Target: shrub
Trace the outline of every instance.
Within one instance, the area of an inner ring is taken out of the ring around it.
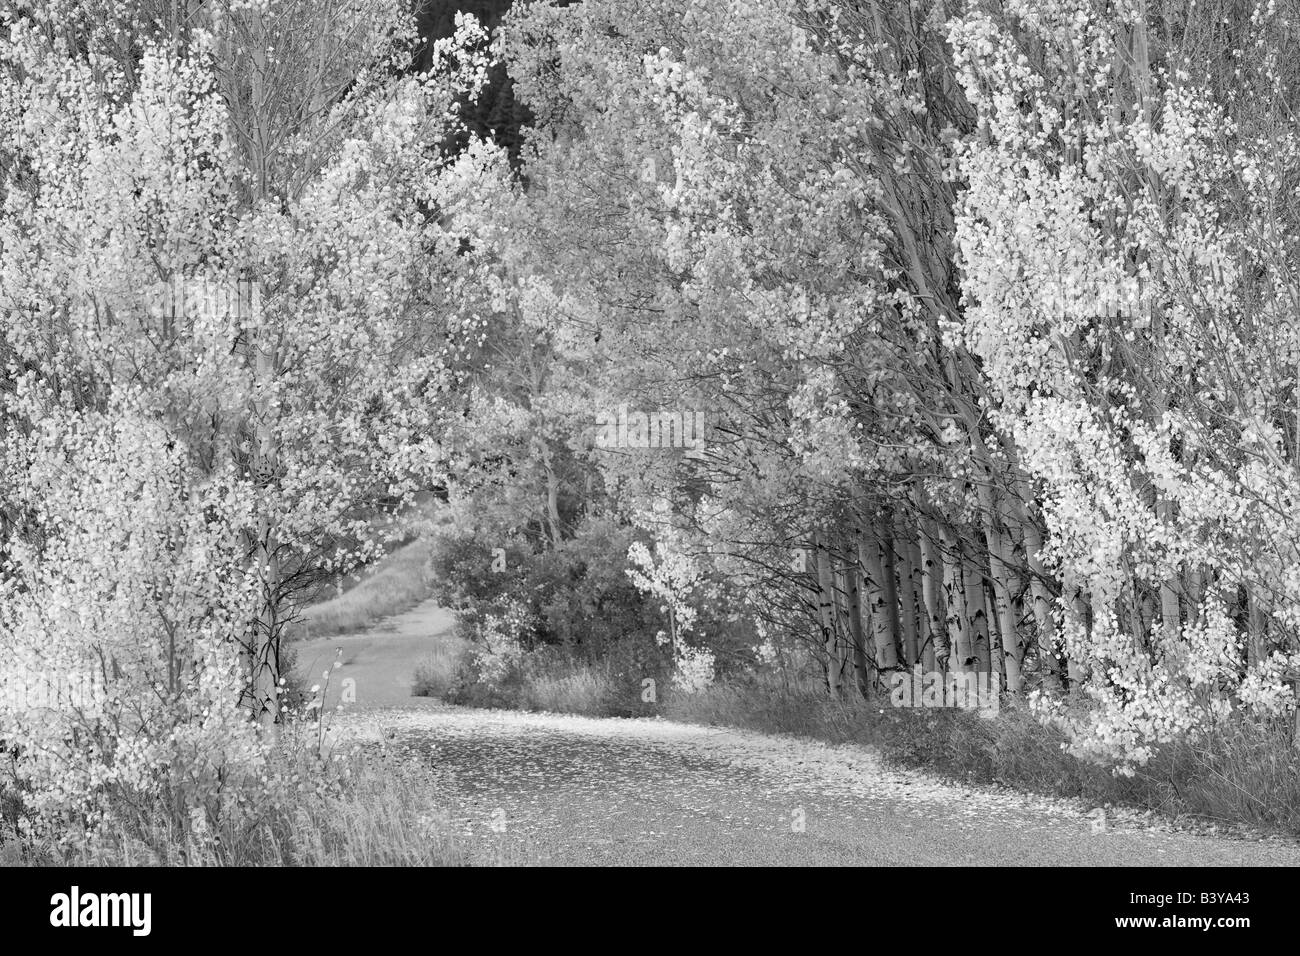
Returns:
[[[651,716],[659,712],[657,698],[667,679],[669,661],[659,649],[632,641],[615,643],[606,655],[595,661],[580,657],[561,647],[545,647],[513,657],[502,671],[488,675],[484,672],[484,654],[471,652],[464,654],[444,696],[448,702],[469,706],[557,712],[606,717]],[[645,700],[646,679],[654,680],[655,694]]]
[[[453,638],[441,644],[424,659],[417,668],[414,678],[412,692],[414,696],[446,698],[454,685],[463,660],[469,648],[465,642]]]
[[[625,574],[631,531],[603,519],[589,519],[556,548],[535,553],[531,542],[522,535],[452,526],[435,536],[430,564],[443,601],[456,612],[461,635],[470,640],[480,639],[482,628],[489,618],[510,619],[515,629],[512,637],[528,650],[542,644],[567,644],[595,654],[615,640],[638,634],[649,641],[661,626],[655,609],[649,606]]]

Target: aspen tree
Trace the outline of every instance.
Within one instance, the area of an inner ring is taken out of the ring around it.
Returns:
[[[827,688],[832,697],[838,698],[842,693],[842,674],[838,635],[837,606],[830,553],[820,537],[814,547],[818,606],[821,625],[827,676]]]
[[[884,549],[874,527],[869,525],[870,531],[861,532],[858,537],[858,557],[864,573],[876,666],[879,672],[895,670],[901,665],[899,657],[896,601],[890,605],[893,588],[888,586],[883,558]]]
[[[944,575],[944,563],[936,537],[937,533],[932,519],[924,518],[918,524],[919,545],[922,557],[922,591],[929,638],[928,644],[934,657],[934,667],[945,670],[949,654],[947,615],[943,600],[945,594]]]

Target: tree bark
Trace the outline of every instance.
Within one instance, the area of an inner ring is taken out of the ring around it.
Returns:
[[[962,673],[971,670],[975,657],[973,650],[971,621],[967,610],[965,578],[960,545],[954,533],[946,525],[942,529],[946,605],[948,610],[947,629],[951,637],[951,655],[948,666]]]
[[[919,542],[922,558],[922,592],[925,613],[928,621],[928,643],[933,655],[932,667],[945,670],[950,652],[946,624],[946,611],[942,602],[944,590],[944,561],[936,537],[938,532],[932,519],[922,519],[919,525]]]
[[[863,622],[862,591],[863,578],[861,566],[857,561],[856,549],[846,548],[846,555],[852,554],[853,560],[846,568],[848,616],[855,676],[860,694],[866,700],[870,695],[870,674],[866,653],[866,629]]]
[[[896,554],[893,537],[892,521],[887,511],[877,517],[877,537],[882,565],[884,609],[890,629],[896,643],[902,643],[902,653],[903,659],[909,667],[916,662],[916,647],[908,642],[909,636],[903,630],[897,574]]]
[[[833,576],[829,554],[823,542],[819,540],[814,543],[816,576],[818,588],[818,606],[826,661],[828,693],[837,699],[842,693],[842,677],[839,660]]]
[[[885,526],[890,533],[889,553],[897,581],[900,628],[905,662],[909,669],[921,661],[921,636],[917,614],[914,573],[909,544],[910,536],[903,521],[898,519]]]
[[[921,530],[918,523],[914,525],[906,525],[900,529],[898,540],[902,543],[909,584],[908,603],[918,638],[920,653],[919,661],[926,673],[936,671],[936,660],[934,639],[930,627],[930,618],[924,596],[924,562],[920,545]]]
[[[899,658],[897,646],[897,620],[896,601],[892,613],[888,603],[893,587],[886,589],[882,547],[877,536],[860,537],[858,542],[859,560],[866,572],[865,576],[877,670],[883,672],[899,668]]]
[[[275,724],[279,709],[276,698],[278,687],[278,645],[280,633],[279,608],[281,580],[277,537],[271,514],[270,490],[278,480],[279,454],[271,398],[275,363],[269,328],[265,318],[259,285],[241,282],[237,288],[240,312],[255,322],[254,355],[254,446],[250,464],[251,476],[258,488],[259,504],[252,559],[257,570],[260,589],[258,611],[251,632],[245,658],[249,668],[248,706],[253,717],[263,728]]]
[[[1021,650],[1016,628],[1016,617],[1012,601],[1010,579],[1012,563],[1008,535],[993,525],[991,518],[986,518],[985,532],[989,550],[989,562],[990,580],[1001,648],[1001,660],[995,670],[1001,670],[1005,676],[1005,688],[1009,694],[1018,694],[1021,690]]]
[[[972,656],[970,663],[978,672],[989,673],[991,661],[989,643],[989,634],[987,608],[983,577],[967,548],[963,547],[962,568]]]
[[[1041,535],[1027,505],[1022,504],[1021,515],[1021,524],[1029,574],[1029,587],[1033,614],[1037,628],[1037,647],[1040,677],[1058,688],[1064,688],[1065,682],[1060,661],[1056,654],[1055,645],[1056,622],[1053,612],[1052,597],[1047,585],[1047,575],[1040,556],[1043,545]]]

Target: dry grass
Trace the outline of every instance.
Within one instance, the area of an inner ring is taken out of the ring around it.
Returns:
[[[415,694],[440,697],[448,702],[464,706],[577,714],[596,717],[650,716],[656,712],[656,704],[642,702],[640,682],[619,673],[606,661],[590,662],[574,658],[557,649],[545,649],[525,655],[501,678],[490,683],[482,682],[470,656],[466,653],[470,645],[463,642],[455,654],[440,661],[437,667],[422,667],[417,673]]]
[[[526,686],[527,709],[557,713],[608,714],[610,701],[617,694],[617,688],[607,673],[589,665],[579,664],[564,672],[545,672],[533,676]]]
[[[720,682],[693,694],[669,692],[666,696],[662,712],[666,718],[697,724],[729,726],[802,736],[833,743],[880,744],[878,709],[857,698],[836,702],[828,699],[824,689],[771,677],[763,677],[744,682]]]
[[[206,800],[180,799],[176,793],[124,794],[112,802],[112,821],[97,832],[56,844],[22,839],[0,828],[0,865],[65,866],[429,866],[468,865],[470,856],[454,834],[448,816],[436,801],[437,789],[424,770],[378,751],[356,749],[322,760],[303,747],[288,749],[276,764],[270,785],[231,797],[223,795],[224,810],[214,811],[211,794]]]
[[[415,673],[412,688],[413,696],[431,697],[441,699],[446,698],[454,686],[464,655],[470,647],[469,642],[452,635],[447,635],[442,643],[421,662]]]

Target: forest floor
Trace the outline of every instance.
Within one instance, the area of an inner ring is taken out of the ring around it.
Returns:
[[[419,664],[454,640],[452,615],[429,601],[360,633],[297,643],[300,667],[314,682],[342,650],[342,667],[332,671],[327,706],[332,711],[349,685],[356,699],[331,719],[330,737],[368,742],[427,765],[441,786],[450,824],[465,835],[477,860],[484,863],[572,865],[1171,865],[1300,865],[1300,846],[1282,839],[1249,840],[1176,830],[1147,814],[992,788],[949,784],[921,772],[885,767],[871,750],[853,745],[828,745],[806,739],[651,719],[598,718],[462,708],[411,695],[412,676]]]

